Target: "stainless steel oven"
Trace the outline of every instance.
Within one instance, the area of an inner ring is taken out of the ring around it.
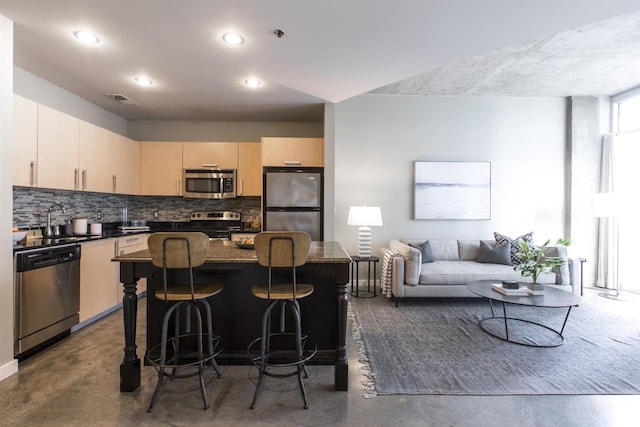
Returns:
[[[15,252],[15,286],[14,297],[15,311],[14,334],[14,355],[18,357],[27,355],[47,341],[70,332],[70,328],[79,322],[80,289],[80,244],[69,244]]]
[[[236,169],[221,170],[211,169],[183,169],[184,187],[183,196],[189,198],[226,199],[236,197]]]
[[[232,232],[240,231],[241,227],[241,213],[232,211],[201,211],[199,212],[193,212],[190,217],[190,230],[203,232],[213,239],[218,239],[229,240]]]

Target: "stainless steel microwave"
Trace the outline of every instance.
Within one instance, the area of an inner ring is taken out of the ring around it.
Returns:
[[[189,198],[223,199],[236,198],[236,169],[183,169],[183,179],[184,187],[183,196]]]

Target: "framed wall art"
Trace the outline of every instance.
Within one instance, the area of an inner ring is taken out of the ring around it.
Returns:
[[[474,220],[489,220],[491,216],[491,162],[447,162],[415,161],[414,178],[414,219],[451,219]]]

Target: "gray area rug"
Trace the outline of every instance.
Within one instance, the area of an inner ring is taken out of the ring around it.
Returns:
[[[565,344],[552,348],[533,348],[506,342],[488,334],[479,328],[479,320],[491,316],[487,300],[474,298],[442,299],[414,299],[401,302],[399,307],[385,297],[373,298],[350,298],[350,312],[354,317],[354,338],[363,344],[360,355],[365,368],[370,367],[370,382],[365,382],[365,396],[400,394],[490,395],[640,394],[640,326],[637,321],[613,316],[585,303],[572,310],[564,331]],[[514,306],[507,305],[507,315],[526,318],[560,329],[566,310]],[[510,336],[525,335],[533,341],[546,342],[555,339],[555,335],[519,322],[510,328]],[[496,325],[496,332],[502,332],[504,325]],[[493,327],[493,320],[485,326]]]

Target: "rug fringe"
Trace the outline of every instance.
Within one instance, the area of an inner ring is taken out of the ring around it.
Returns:
[[[365,399],[377,396],[374,380],[375,376],[372,371],[370,363],[366,353],[361,335],[361,331],[352,307],[351,301],[348,301],[347,314],[352,323],[352,337],[356,344],[358,353],[358,360],[360,364],[360,370],[365,378],[361,383],[364,392],[363,396]]]

